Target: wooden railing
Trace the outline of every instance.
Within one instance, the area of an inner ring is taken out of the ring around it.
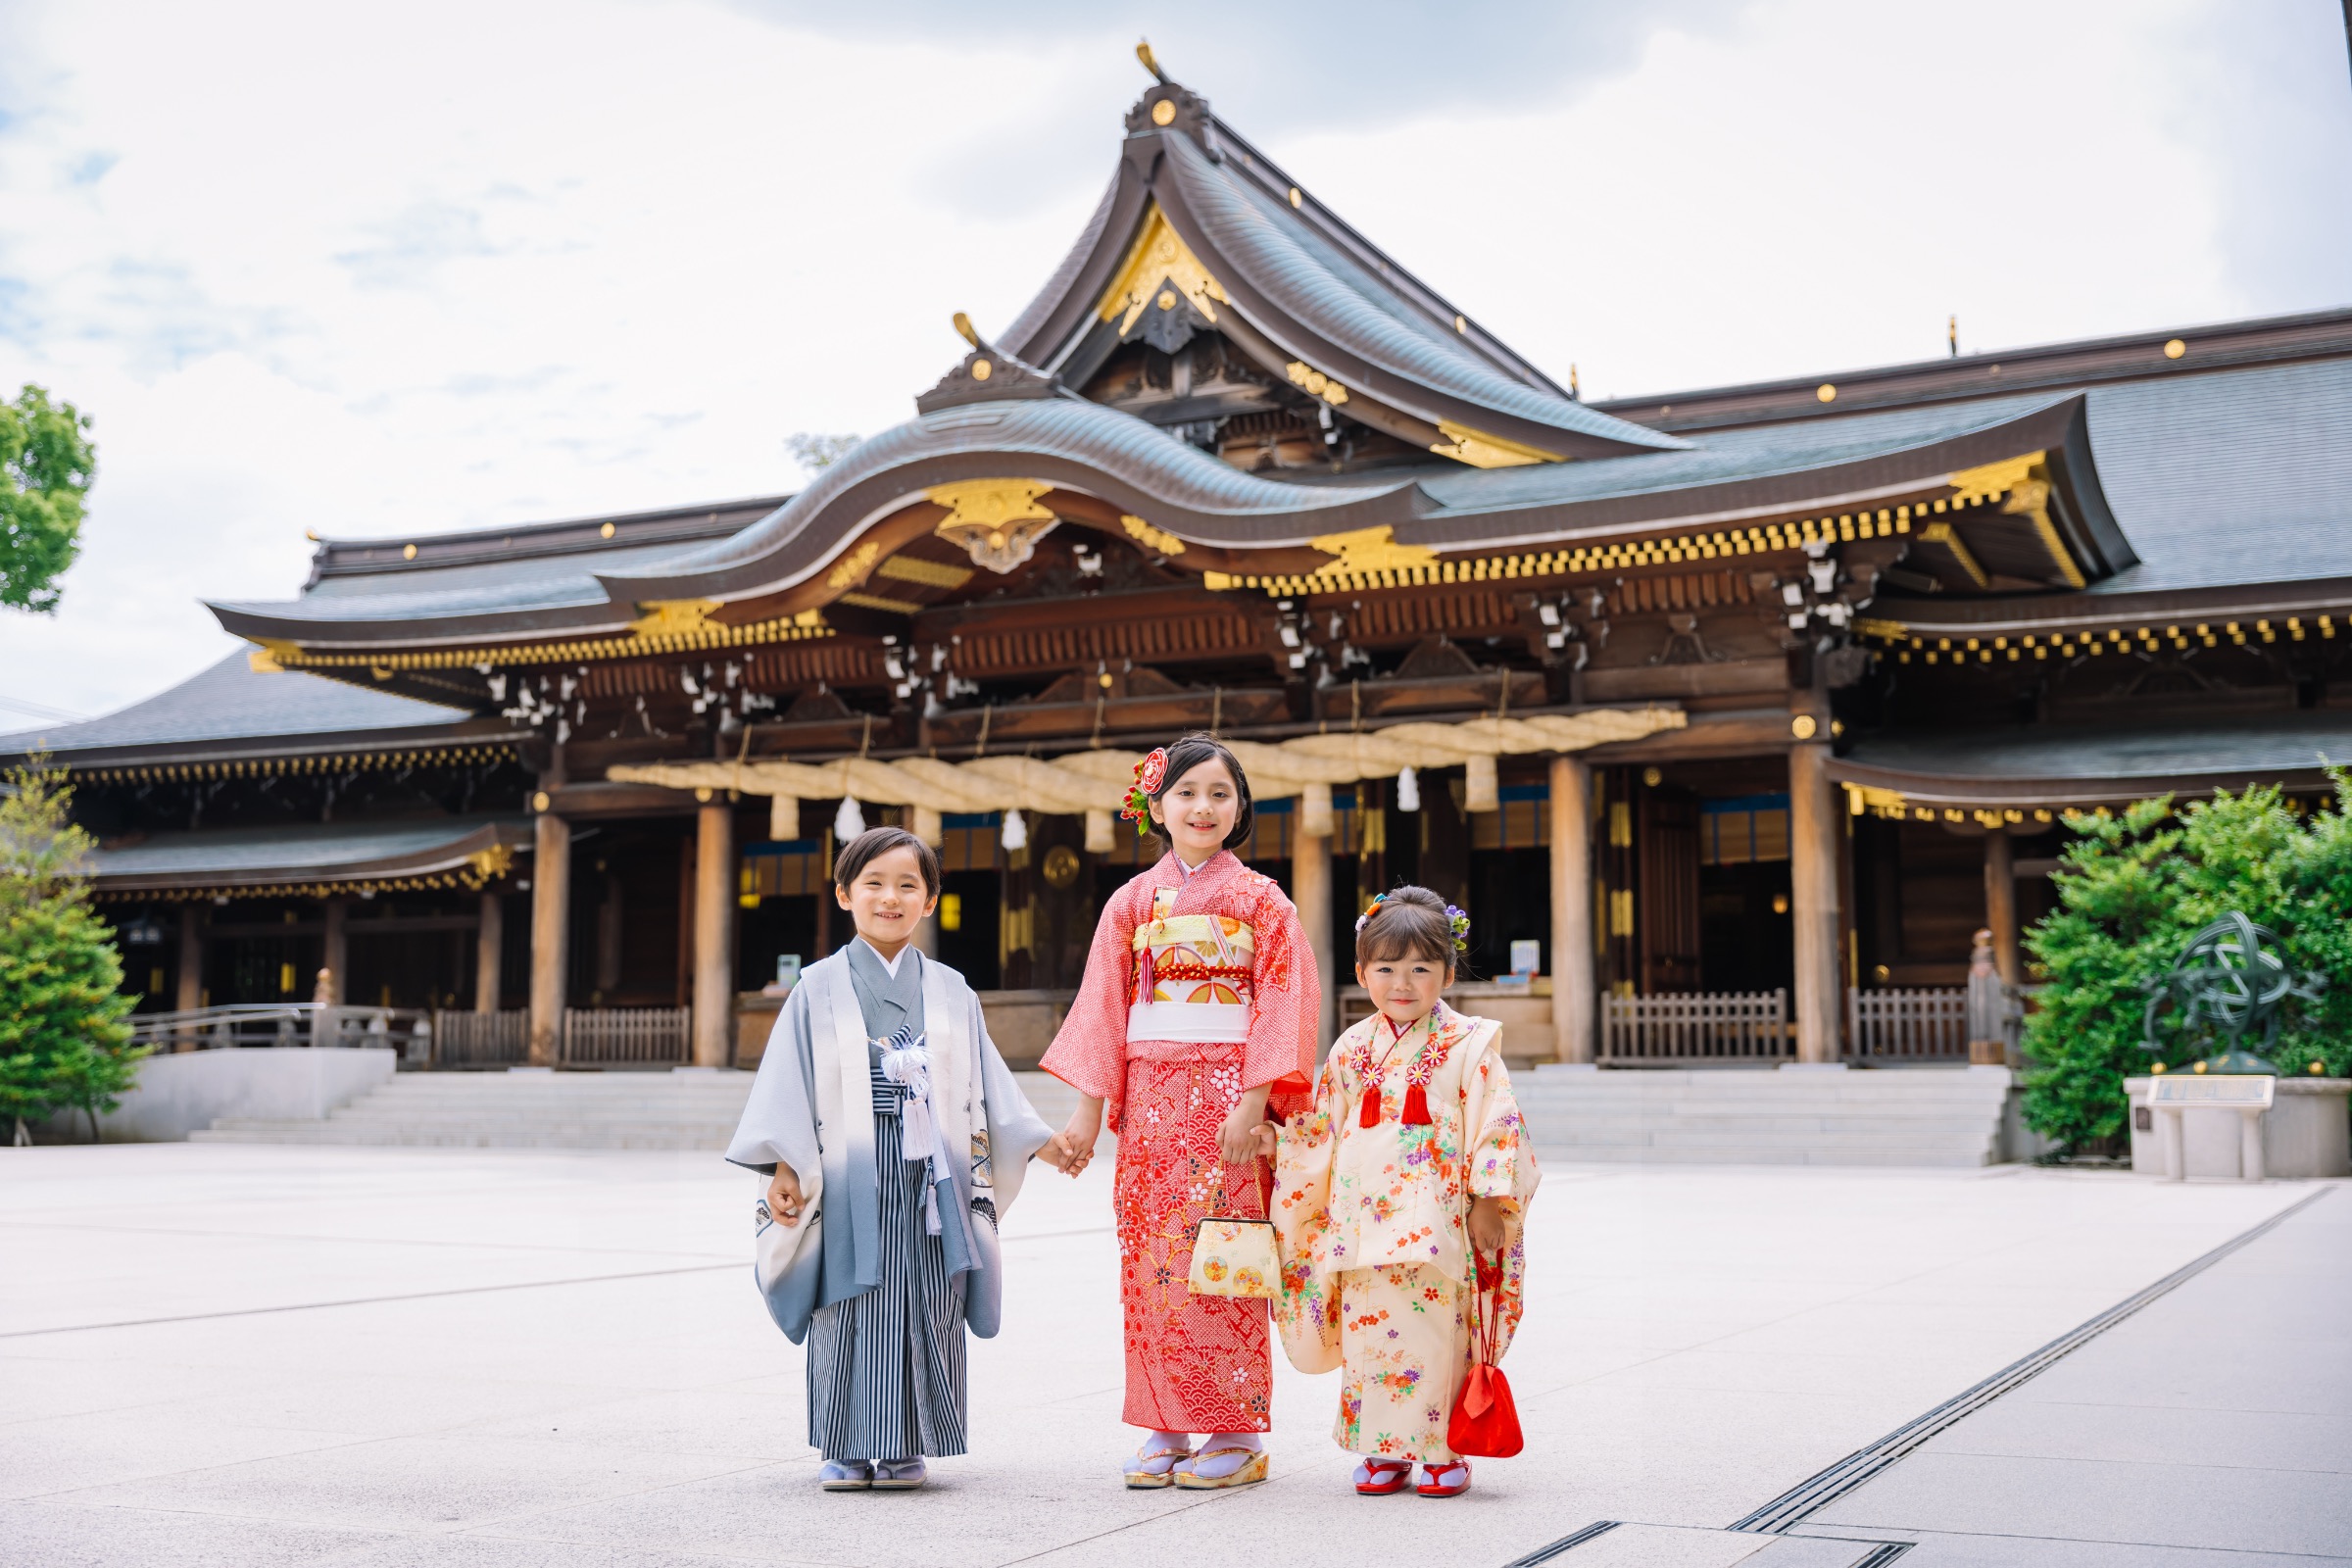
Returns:
[[[499,1066],[522,1063],[527,1059],[527,1010],[514,1009],[487,1012],[442,1009],[433,1013],[433,1067],[458,1068]]]
[[[1849,1058],[1899,1061],[1968,1061],[1968,994],[1963,988],[1848,990],[1847,1052]]]
[[[402,1053],[402,1065],[421,1065],[431,1051],[431,1025],[428,1014],[419,1009],[290,1004],[243,1004],[130,1015],[131,1043],[165,1054],[180,1051],[249,1047],[390,1047]]]
[[[565,1065],[668,1064],[688,1061],[691,1008],[680,1007],[567,1009],[563,1020],[561,1059]]]
[[[1601,1062],[1630,1065],[1650,1065],[1706,1061],[1759,1062],[1794,1059],[1794,1044],[1788,1028],[1786,989],[1765,992],[1663,994],[1628,997],[1609,995],[1602,998]]]

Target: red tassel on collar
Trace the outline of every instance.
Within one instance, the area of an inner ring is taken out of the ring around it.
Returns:
[[[1380,1123],[1382,1106],[1380,1088],[1376,1084],[1367,1086],[1362,1095],[1359,1116],[1359,1127],[1374,1128]]]
[[[1419,1082],[1409,1084],[1403,1102],[1401,1121],[1404,1125],[1428,1126],[1434,1123],[1427,1102],[1424,1088]]]

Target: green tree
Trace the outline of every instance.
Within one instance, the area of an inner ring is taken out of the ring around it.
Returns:
[[[2060,906],[2027,933],[2026,945],[2046,984],[2026,1023],[2027,1121],[2070,1149],[2120,1133],[2128,1103],[2121,1082],[2162,1060],[2174,1068],[2216,1049],[2215,1042],[2174,1037],[2161,1056],[2142,1049],[2147,985],[2169,974],[2191,935],[2223,914],[2237,909],[2279,935],[2279,956],[2291,972],[2318,971],[2328,983],[2319,1003],[2290,1005],[2270,1057],[2286,1073],[2307,1072],[2315,1062],[2332,1076],[2352,1067],[2352,788],[2339,771],[2336,800],[2304,818],[2275,786],[2217,796],[2175,809],[2171,797],[2137,803],[2116,817],[2070,813],[2066,823],[2078,835],[2054,879]]]
[[[61,595],[56,583],[77,556],[85,497],[95,476],[95,449],[85,434],[92,422],[71,404],[52,405],[45,389],[26,384],[14,403],[0,403],[0,605],[45,612],[54,610]]]
[[[0,799],[0,1111],[20,1123],[68,1107],[88,1113],[94,1142],[100,1113],[112,1110],[136,1078],[136,1063],[149,1053],[129,1046],[131,1029],[124,1020],[136,999],[121,994],[122,968],[109,927],[90,906],[84,863],[92,841],[68,818],[71,795],[62,773],[37,758],[8,773]]]

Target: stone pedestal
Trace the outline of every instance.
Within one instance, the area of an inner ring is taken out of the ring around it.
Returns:
[[[2271,1178],[2301,1179],[2352,1176],[2352,1079],[2281,1077],[2277,1082],[2273,1105],[2260,1116],[2262,1173]],[[2240,1114],[2234,1110],[2194,1108],[2180,1113],[2183,1174],[2189,1179],[2235,1179],[2244,1161]],[[2164,1117],[2149,1104],[2152,1075],[2126,1079],[2131,1104],[2132,1158],[2134,1170],[2161,1176],[2166,1172]]]

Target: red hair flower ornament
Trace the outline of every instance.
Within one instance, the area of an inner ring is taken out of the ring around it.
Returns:
[[[1168,757],[1165,748],[1155,748],[1136,764],[1133,783],[1125,795],[1119,815],[1122,820],[1135,820],[1138,837],[1146,836],[1150,829],[1150,798],[1163,786],[1168,764]]]

